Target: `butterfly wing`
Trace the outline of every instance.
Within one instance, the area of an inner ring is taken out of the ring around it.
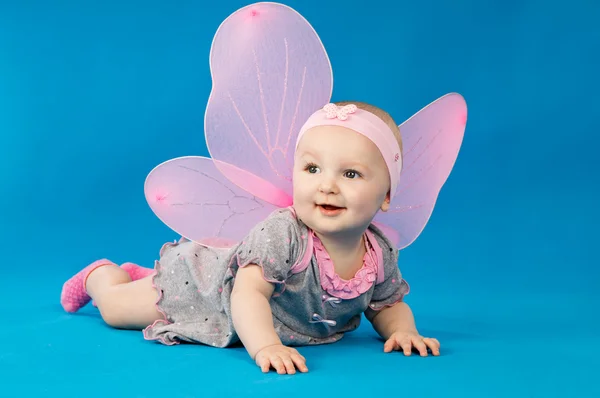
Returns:
[[[213,40],[210,57],[210,66],[213,85],[205,115],[205,136],[211,158],[193,157],[176,158],[157,166],[148,176],[145,187],[147,201],[154,212],[166,225],[187,239],[209,246],[229,245],[243,238],[251,228],[275,210],[292,204],[292,176],[295,142],[301,126],[310,115],[330,100],[332,88],[332,72],[327,54],[316,32],[302,16],[289,7],[274,3],[257,3],[237,10],[221,24]]]
[[[302,16],[290,7],[274,3],[257,3],[240,9],[223,22],[216,33],[211,50],[210,63],[213,87],[208,103],[205,119],[205,131],[207,144],[211,157],[226,164],[234,165],[264,180],[261,185],[250,184],[235,173],[224,173],[232,180],[254,195],[274,204],[290,203],[292,195],[292,173],[296,140],[301,127],[311,114],[329,102],[331,97],[333,79],[330,61],[321,41],[314,29]]]
[[[467,108],[465,100],[460,94],[450,93],[429,104],[399,126],[403,142],[403,167],[395,196],[392,201],[388,212],[379,212],[375,218],[376,225],[383,229],[399,249],[407,247],[418,237],[426,225],[432,213],[440,191],[455,164],[463,139],[467,118]]]
[[[245,175],[233,165],[222,164],[209,158],[197,156],[189,156],[172,159],[157,166],[148,175],[145,182],[145,192],[147,203],[163,223],[185,238],[207,246],[222,247],[230,246],[242,239],[249,230],[239,225],[254,225],[266,217],[278,207],[253,196],[226,178],[220,170]],[[247,174],[248,179],[257,178]]]

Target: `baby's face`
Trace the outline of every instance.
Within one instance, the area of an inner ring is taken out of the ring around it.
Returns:
[[[387,210],[389,204],[388,193],[390,186],[387,167],[381,154],[373,142],[359,133],[341,126],[320,126],[307,131],[303,136],[296,151],[293,175],[294,207],[299,218],[309,227],[322,235],[338,236],[352,234],[361,234],[368,226],[379,209]]]

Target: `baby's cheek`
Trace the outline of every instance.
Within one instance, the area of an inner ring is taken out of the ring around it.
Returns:
[[[379,199],[378,196],[373,194],[373,192],[364,192],[363,194],[355,198],[354,202],[354,206],[357,211],[358,212],[365,217],[369,217],[378,211],[380,207]]]
[[[294,185],[294,198],[298,201],[306,202],[312,200],[311,192],[314,192],[314,188],[311,186],[311,182],[307,181],[303,178],[299,178],[297,182]]]

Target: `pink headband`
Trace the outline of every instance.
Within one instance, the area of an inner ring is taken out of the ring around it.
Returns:
[[[390,176],[391,189],[390,190],[390,200],[394,196],[402,167],[401,152],[398,143],[389,127],[377,116],[367,111],[358,108],[353,104],[347,105],[343,107],[339,107],[333,103],[329,103],[321,109],[311,115],[300,131],[296,143],[296,148],[304,133],[315,126],[334,125],[341,126],[349,128],[363,135],[368,138],[377,146],[383,157],[386,163]]]

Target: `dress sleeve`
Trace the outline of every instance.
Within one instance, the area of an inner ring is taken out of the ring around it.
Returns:
[[[386,239],[377,238],[378,242],[381,247],[384,267],[384,277],[382,281],[375,285],[372,297],[369,303],[369,307],[366,311],[367,315],[372,315],[386,307],[392,306],[397,303],[403,301],[405,295],[409,293],[410,288],[408,284],[403,278],[398,265],[398,250],[392,246],[390,242]]]
[[[260,266],[265,280],[275,285],[274,296],[281,294],[285,287],[285,281],[291,274],[291,269],[297,260],[303,247],[298,241],[302,232],[293,214],[286,210],[278,210],[266,219],[255,226],[244,239],[234,250],[231,267],[234,277],[239,268],[252,264]]]

